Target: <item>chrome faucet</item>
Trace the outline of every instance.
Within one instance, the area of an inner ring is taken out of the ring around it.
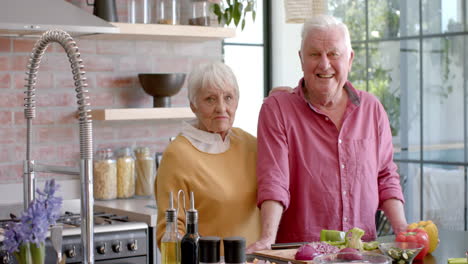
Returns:
[[[61,30],[49,30],[43,34],[35,44],[28,63],[26,75],[25,94],[25,115],[27,127],[26,157],[23,166],[24,205],[25,209],[29,206],[30,202],[35,199],[35,172],[59,173],[73,175],[80,175],[81,187],[81,239],[83,246],[83,264],[94,263],[94,258],[93,254],[94,250],[93,233],[94,226],[93,219],[93,171],[92,163],[93,159],[92,136],[92,123],[89,105],[89,99],[86,88],[87,86],[83,62],[76,43],[69,34]],[[64,48],[71,64],[75,88],[77,95],[79,125],[80,141],[80,156],[81,160],[79,169],[60,166],[43,165],[36,163],[31,158],[32,126],[32,119],[36,116],[35,105],[35,89],[37,74],[41,60],[48,46],[51,42],[57,42]]]

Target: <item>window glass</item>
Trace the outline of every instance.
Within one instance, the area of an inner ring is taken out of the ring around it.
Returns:
[[[394,38],[400,36],[400,0],[388,0],[384,1],[380,0],[369,0],[369,36],[371,39],[382,38]]]
[[[352,39],[356,41],[359,40],[366,40],[366,15],[364,11],[365,9],[365,0],[329,0],[328,5],[329,14],[342,19],[343,22],[348,26]]]
[[[463,36],[456,37],[436,38],[423,40],[423,71],[424,77],[423,116],[424,123],[423,132],[423,137],[424,149],[423,154],[425,160],[431,160],[464,162],[464,131],[461,125],[465,121],[462,112],[464,108],[463,70],[464,58],[464,51]]]
[[[393,67],[398,68],[399,78],[391,81],[394,86],[397,82],[399,86],[399,93],[400,115],[391,117],[389,122],[393,123],[398,122],[399,126],[398,132],[394,136],[395,158],[407,160],[408,159],[415,160],[419,160],[421,156],[421,150],[420,146],[421,138],[421,98],[420,87],[421,83],[420,68],[420,56],[419,41],[415,40],[399,41],[399,52],[393,55],[399,58],[399,63]]]
[[[464,179],[464,167],[449,166],[426,164],[423,165],[421,174],[421,166],[417,164],[399,163],[398,165],[405,197],[405,210],[408,223],[430,219],[437,225],[439,229],[452,230],[464,230],[464,188],[465,184]],[[421,191],[422,193],[423,202],[421,204]]]
[[[353,61],[352,68],[348,76],[348,78],[354,87],[357,89],[366,91],[367,78],[366,51],[364,44],[356,44],[352,46],[354,53],[354,57]]]
[[[264,91],[264,86],[263,51],[263,47],[239,46],[233,46],[227,45],[224,47],[225,51],[225,61],[233,70],[238,80],[240,95],[239,105],[236,114],[234,126],[239,127],[256,136],[259,111],[263,101]]]
[[[434,34],[446,32],[459,32],[463,31],[463,14],[462,9],[464,0],[422,0],[423,34]]]
[[[263,0],[256,0],[256,14],[255,21],[253,21],[252,12],[247,13],[246,21],[246,25],[243,31],[240,24],[236,30],[236,38],[231,38],[225,39],[225,42],[230,43],[242,43],[259,44],[263,44]]]
[[[400,129],[400,81],[399,56],[400,45],[398,41],[389,41],[385,42],[371,43],[369,46],[369,53],[370,61],[368,85],[370,93],[374,94],[380,101],[384,107],[388,115],[393,136],[398,136]]]
[[[405,200],[405,215],[407,219],[408,223],[416,222],[421,220],[420,215],[420,177],[420,164],[410,163],[406,163],[402,162],[397,164],[398,168],[398,172],[400,176],[400,181],[402,188]]]

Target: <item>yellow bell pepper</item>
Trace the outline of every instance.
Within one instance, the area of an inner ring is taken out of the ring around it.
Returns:
[[[439,243],[438,230],[437,226],[430,220],[426,221],[422,221],[413,223],[408,226],[408,229],[420,228],[425,230],[429,237],[429,248],[428,253],[432,253],[437,247]]]

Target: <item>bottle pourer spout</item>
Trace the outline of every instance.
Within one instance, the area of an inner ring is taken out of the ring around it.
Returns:
[[[194,199],[194,195],[193,191],[191,192],[190,193],[190,210],[195,210],[195,204],[194,206],[195,202]]]
[[[174,209],[173,202],[173,192],[171,191],[169,195],[169,209]]]

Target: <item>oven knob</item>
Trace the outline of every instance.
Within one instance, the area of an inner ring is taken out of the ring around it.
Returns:
[[[131,251],[137,251],[138,249],[137,240],[132,241],[134,242],[128,244],[128,249]]]
[[[104,244],[97,247],[97,252],[102,255],[104,255],[106,252],[106,244]]]
[[[76,256],[75,246],[72,247],[72,248],[65,251],[65,253],[68,258],[72,258]]]
[[[120,244],[115,244],[112,246],[112,250],[116,253],[120,253],[122,250],[121,246],[121,242],[118,243]]]

